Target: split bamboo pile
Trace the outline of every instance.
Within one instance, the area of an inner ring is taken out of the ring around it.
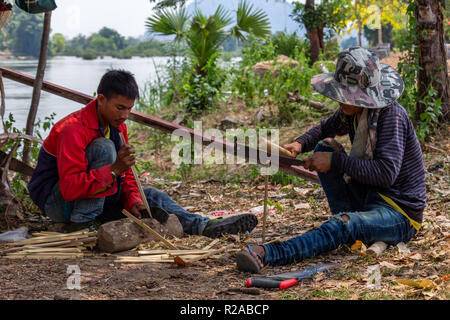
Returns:
[[[139,256],[117,256],[115,262],[128,263],[174,263],[184,267],[188,266],[192,263],[204,259],[218,257],[226,251],[235,251],[239,249],[231,249],[232,245],[227,246],[219,249],[211,249],[212,245],[218,242],[216,238],[212,243],[201,249],[170,250],[162,249],[142,250],[138,250]]]
[[[97,237],[97,231],[89,232],[87,229],[66,234],[54,232],[42,232],[32,233],[33,237],[19,242],[8,243],[6,249],[1,253],[5,256],[2,258],[13,259],[78,259],[93,255],[91,251],[96,245]]]

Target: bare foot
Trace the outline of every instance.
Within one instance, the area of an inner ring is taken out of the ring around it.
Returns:
[[[251,255],[253,256],[258,263],[258,264],[262,269],[264,267],[263,262],[259,259],[258,255],[263,259],[264,259],[265,253],[264,247],[262,246],[250,246],[252,251]],[[250,253],[247,247],[244,247],[243,250],[249,253]]]

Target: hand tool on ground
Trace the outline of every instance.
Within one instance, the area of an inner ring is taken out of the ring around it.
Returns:
[[[277,275],[267,276],[252,277],[247,279],[246,287],[250,287],[273,288],[278,288],[282,290],[286,289],[296,284],[301,281],[312,277],[319,272],[324,271],[328,271],[335,265],[325,265],[321,263],[320,264],[314,265],[304,270],[300,271],[296,271],[278,274]]]

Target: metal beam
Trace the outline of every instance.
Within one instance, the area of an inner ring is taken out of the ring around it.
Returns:
[[[222,145],[225,153],[228,145],[228,150],[236,150],[236,145],[224,140],[214,139],[216,138],[197,133],[191,129],[138,111],[132,110],[128,119],[170,134],[177,129],[182,129],[189,133],[192,139],[201,141],[203,145],[208,145],[214,141]],[[87,104],[95,97],[57,85],[47,81],[44,81],[42,85],[42,90],[82,104]],[[307,170],[300,166],[296,166],[284,164],[280,161],[279,165],[281,170],[285,172],[308,180],[317,183],[319,182],[318,178],[316,173]],[[34,83],[34,79],[32,76],[4,67],[0,67],[0,71],[4,77],[9,79],[32,87]],[[282,160],[283,156],[279,158]]]

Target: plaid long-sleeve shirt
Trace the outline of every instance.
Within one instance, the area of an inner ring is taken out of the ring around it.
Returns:
[[[377,140],[372,160],[363,160],[338,152],[333,152],[331,167],[346,173],[359,182],[376,188],[376,191],[390,198],[413,220],[421,224],[423,217],[423,213],[426,203],[425,173],[421,149],[411,121],[405,109],[397,103],[382,110],[377,123]],[[352,143],[355,135],[354,116],[346,116],[339,108],[334,114],[296,139],[303,147],[303,152],[311,151],[320,140],[329,137],[341,136],[348,134]]]

